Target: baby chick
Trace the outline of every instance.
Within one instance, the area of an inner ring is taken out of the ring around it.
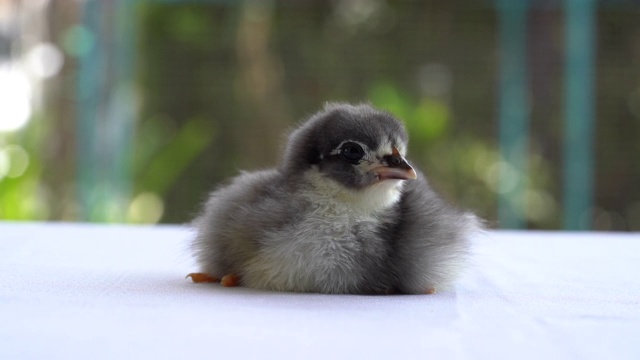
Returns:
[[[243,173],[211,194],[200,216],[193,221],[197,236],[192,245],[201,272],[187,275],[195,282],[221,281],[224,286],[242,285],[251,288],[280,291],[361,294],[408,293],[431,293],[450,286],[455,279],[468,254],[469,237],[480,229],[479,220],[471,213],[458,210],[447,203],[431,188],[423,174],[412,167],[405,158],[409,138],[401,122],[388,113],[377,110],[368,104],[354,105],[332,103],[311,117],[290,134],[281,165],[275,169]]]

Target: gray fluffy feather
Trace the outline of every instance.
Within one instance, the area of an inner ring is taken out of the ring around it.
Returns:
[[[200,216],[193,221],[196,233],[192,247],[201,271],[217,277],[229,274],[237,274],[244,286],[269,290],[332,293],[423,293],[431,288],[441,289],[450,287],[468,256],[469,237],[480,229],[479,220],[470,213],[458,210],[448,204],[430,187],[422,173],[418,172],[418,179],[404,181],[398,197],[380,204],[366,198],[386,191],[367,192],[374,180],[367,174],[358,172],[357,168],[331,156],[331,152],[346,139],[357,141],[368,149],[377,149],[385,141],[397,142],[406,147],[408,139],[402,124],[390,115],[365,105],[328,104],[324,109],[306,121],[290,135],[281,166],[277,169],[243,173],[211,194]]]

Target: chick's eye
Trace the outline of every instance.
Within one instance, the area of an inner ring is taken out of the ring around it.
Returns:
[[[347,143],[342,146],[340,153],[341,156],[344,160],[354,164],[356,164],[362,159],[364,155],[364,151],[361,146],[355,143]]]

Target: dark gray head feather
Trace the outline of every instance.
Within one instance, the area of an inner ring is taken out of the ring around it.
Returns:
[[[367,104],[354,105],[337,103],[328,103],[323,110],[315,114],[307,120],[296,130],[290,134],[284,156],[282,167],[284,173],[294,175],[316,165],[324,172],[335,178],[347,186],[355,188],[368,185],[369,181],[358,176],[353,166],[335,157],[331,153],[343,142],[349,140],[365,144],[370,150],[377,150],[382,140],[392,144],[399,138],[405,147],[408,141],[408,136],[402,123],[390,114],[376,109]]]

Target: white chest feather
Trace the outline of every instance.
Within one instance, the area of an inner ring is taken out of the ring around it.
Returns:
[[[282,290],[336,292],[341,292],[356,285],[361,278],[363,269],[357,264],[361,254],[377,247],[373,242],[383,241],[376,235],[377,224],[383,211],[397,202],[400,196],[400,183],[393,181],[386,181],[365,190],[357,192],[349,190],[330,180],[322,178],[319,173],[312,171],[307,174],[309,187],[300,194],[310,205],[308,212],[296,223],[285,229],[269,234],[269,243],[273,245],[265,248],[260,256],[248,266],[250,286]]]

